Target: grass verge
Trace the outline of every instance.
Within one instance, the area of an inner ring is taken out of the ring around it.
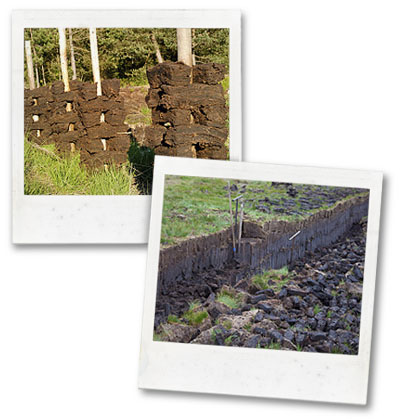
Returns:
[[[53,154],[55,150],[54,145],[40,146],[51,153],[48,153],[36,148],[29,141],[25,140],[24,147],[24,193],[27,195],[137,195],[139,192],[135,183],[133,174],[129,171],[128,166],[119,168],[111,166],[106,170],[96,170],[90,171],[80,164],[80,160],[79,153],[65,157],[57,157],[57,155]]]

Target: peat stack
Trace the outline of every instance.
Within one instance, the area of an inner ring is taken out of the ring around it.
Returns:
[[[130,144],[130,137],[124,124],[125,115],[123,99],[119,96],[120,82],[116,79],[102,81],[102,96],[97,96],[97,84],[77,81],[70,81],[70,91],[64,93],[64,86],[61,81],[53,84],[50,88],[44,87],[25,91],[25,131],[28,135],[29,140],[42,144],[54,143],[58,151],[62,153],[68,153],[75,150],[80,152],[81,162],[91,168],[102,167],[106,164],[121,164],[127,161],[127,154]]]
[[[165,62],[148,69],[147,75],[150,86],[146,99],[146,103],[152,112],[152,126],[135,128],[135,136],[138,143],[151,148],[159,155],[221,159],[227,159],[227,149],[225,145],[228,133],[226,128],[227,110],[223,89],[220,83],[225,74],[225,65],[212,63],[196,65],[193,68],[182,63]]]

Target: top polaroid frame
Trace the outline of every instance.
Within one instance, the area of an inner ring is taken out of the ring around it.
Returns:
[[[224,10],[126,10],[23,10],[13,12],[12,19],[12,141],[13,177],[13,222],[12,239],[15,244],[110,243],[147,243],[151,196],[67,196],[34,196],[24,195],[24,94],[24,28],[57,27],[73,27],[77,28],[96,27],[142,28],[149,27],[165,28],[178,27],[203,28],[229,28],[230,32],[230,160],[241,161],[242,156],[241,129],[241,15],[239,11]]]

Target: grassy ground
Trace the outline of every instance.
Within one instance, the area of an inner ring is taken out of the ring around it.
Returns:
[[[48,154],[34,147],[29,141],[25,141],[24,148],[24,193],[28,195],[135,195],[139,193],[134,181],[134,177],[127,168],[122,168],[110,167],[108,170],[88,171],[80,164],[79,154],[65,158],[60,158],[53,154]],[[42,147],[54,153],[54,145],[42,146]]]
[[[177,176],[167,175],[165,181],[161,242],[162,245],[170,245],[191,237],[205,235],[217,232],[231,225],[229,208],[228,190],[223,188],[227,186],[227,179]],[[327,205],[322,205],[317,209],[308,211],[301,215],[289,215],[263,212],[257,209],[258,201],[267,196],[272,200],[280,200],[288,198],[285,188],[274,186],[271,182],[236,180],[231,180],[231,184],[235,183],[239,190],[232,193],[232,199],[241,194],[240,190],[245,187],[243,194],[245,201],[244,211],[246,220],[255,222],[264,223],[270,220],[282,220],[293,221],[305,218],[315,212],[328,207]],[[301,189],[296,198],[292,198],[300,205],[299,199],[305,199]],[[328,193],[332,188],[327,186],[323,189]],[[346,199],[357,194],[355,193]]]

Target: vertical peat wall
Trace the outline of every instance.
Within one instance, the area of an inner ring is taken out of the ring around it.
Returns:
[[[307,251],[312,251],[319,247],[326,246],[334,242],[362,218],[368,215],[369,196],[364,195],[351,198],[330,209],[322,210],[299,222],[273,221],[267,222],[262,226],[249,222],[244,222],[241,247],[236,259],[242,266],[248,266],[248,274],[255,274],[268,269],[278,269],[304,256]],[[158,280],[158,293],[165,292],[172,287],[177,280],[190,279],[192,275],[211,268],[222,269],[234,260],[233,255],[231,235],[231,229],[227,228],[223,231],[206,236],[188,240],[176,245],[160,250]],[[301,231],[295,238],[289,240],[297,231]]]

